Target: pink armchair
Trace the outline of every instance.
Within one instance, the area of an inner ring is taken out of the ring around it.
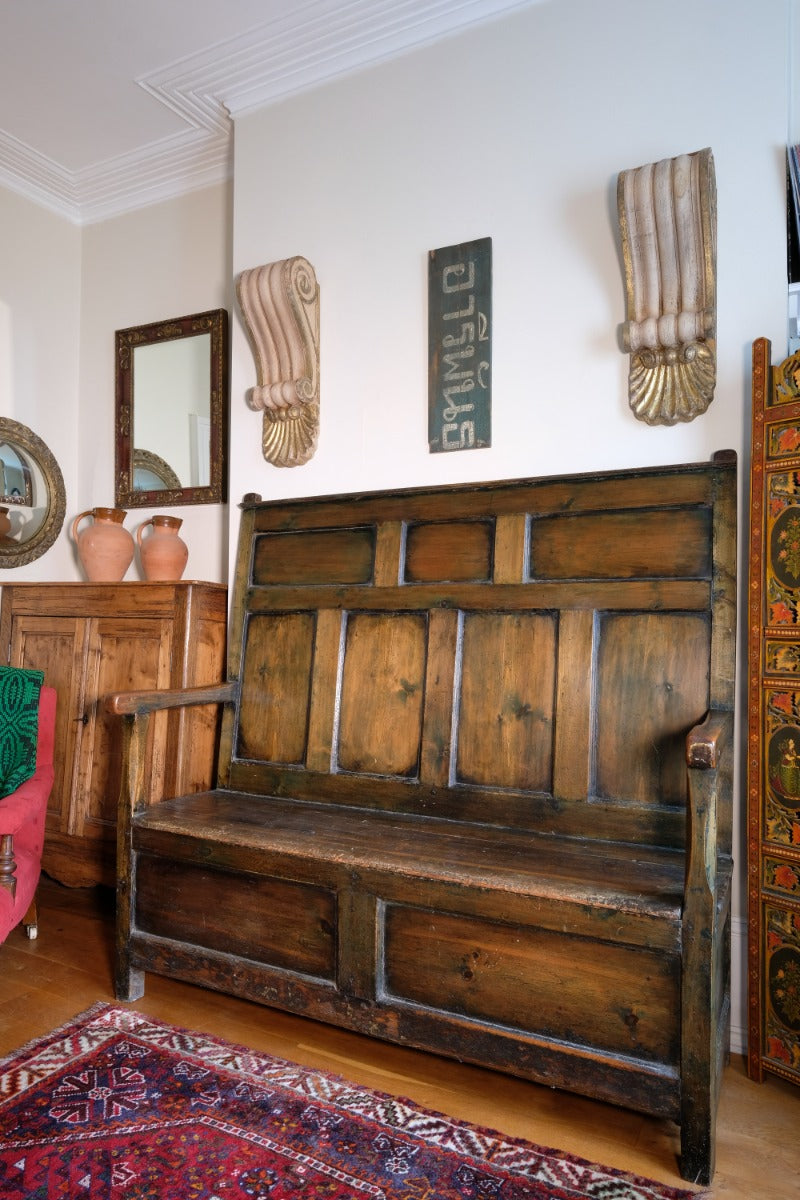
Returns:
[[[55,728],[56,693],[53,688],[43,686],[39,697],[38,729],[35,773],[13,792],[0,798],[0,942],[4,941],[9,933],[21,921],[29,938],[35,938],[38,932],[35,896],[40,874],[47,804],[53,783],[53,755]]]

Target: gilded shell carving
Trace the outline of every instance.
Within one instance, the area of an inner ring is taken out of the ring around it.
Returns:
[[[636,417],[649,423],[670,425],[691,420],[706,411],[713,398],[716,379],[716,195],[713,157],[709,148],[620,173],[617,194],[627,294],[627,319],[622,328],[623,347],[631,356],[629,375],[629,403]]]
[[[631,356],[629,375],[629,401],[631,409],[638,418],[650,424],[672,425],[681,421],[689,421],[705,411],[713,398],[715,383],[715,356],[712,349],[707,343],[697,342],[668,351],[660,350],[643,350]]]

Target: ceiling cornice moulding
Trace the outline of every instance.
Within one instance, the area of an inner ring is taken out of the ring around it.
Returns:
[[[291,15],[273,20],[136,80],[138,85],[180,117],[186,128],[177,134],[72,172],[0,130],[0,183],[77,224],[93,223],[226,180],[232,173],[232,119],[302,91],[419,48],[541,0],[353,0],[345,4],[332,0],[296,8]]]
[[[327,12],[277,21],[229,44],[225,65],[226,77],[218,92],[228,112],[235,118],[296,93],[434,43],[515,10],[526,8],[543,0],[379,0],[360,0],[352,3],[330,5]]]
[[[0,130],[0,184],[75,222],[80,220],[80,208],[73,174],[42,154]]]

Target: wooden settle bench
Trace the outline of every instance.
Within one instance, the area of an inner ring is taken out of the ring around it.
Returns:
[[[245,498],[232,603],[228,682],[217,687],[108,696],[107,707],[124,718],[126,765],[119,808],[117,994],[123,1000],[142,996],[145,971],[168,975],[317,1019],[667,1118],[680,1123],[682,1176],[705,1184],[713,1174],[715,1106],[728,1047],[735,601],[736,462],[730,451],[708,463],[568,477],[269,502]],[[217,781],[214,789],[147,805],[147,728],[151,712],[213,701],[223,705]]]

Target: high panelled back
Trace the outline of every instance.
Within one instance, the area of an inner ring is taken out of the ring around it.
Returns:
[[[574,835],[680,847],[685,834],[685,734],[711,708],[732,708],[734,613],[724,584],[734,565],[715,563],[714,521],[734,520],[734,467],[726,463],[613,475],[437,489],[244,505],[229,673],[243,682],[238,705],[225,716],[219,783],[231,789]],[[712,509],[721,487],[728,497]]]

